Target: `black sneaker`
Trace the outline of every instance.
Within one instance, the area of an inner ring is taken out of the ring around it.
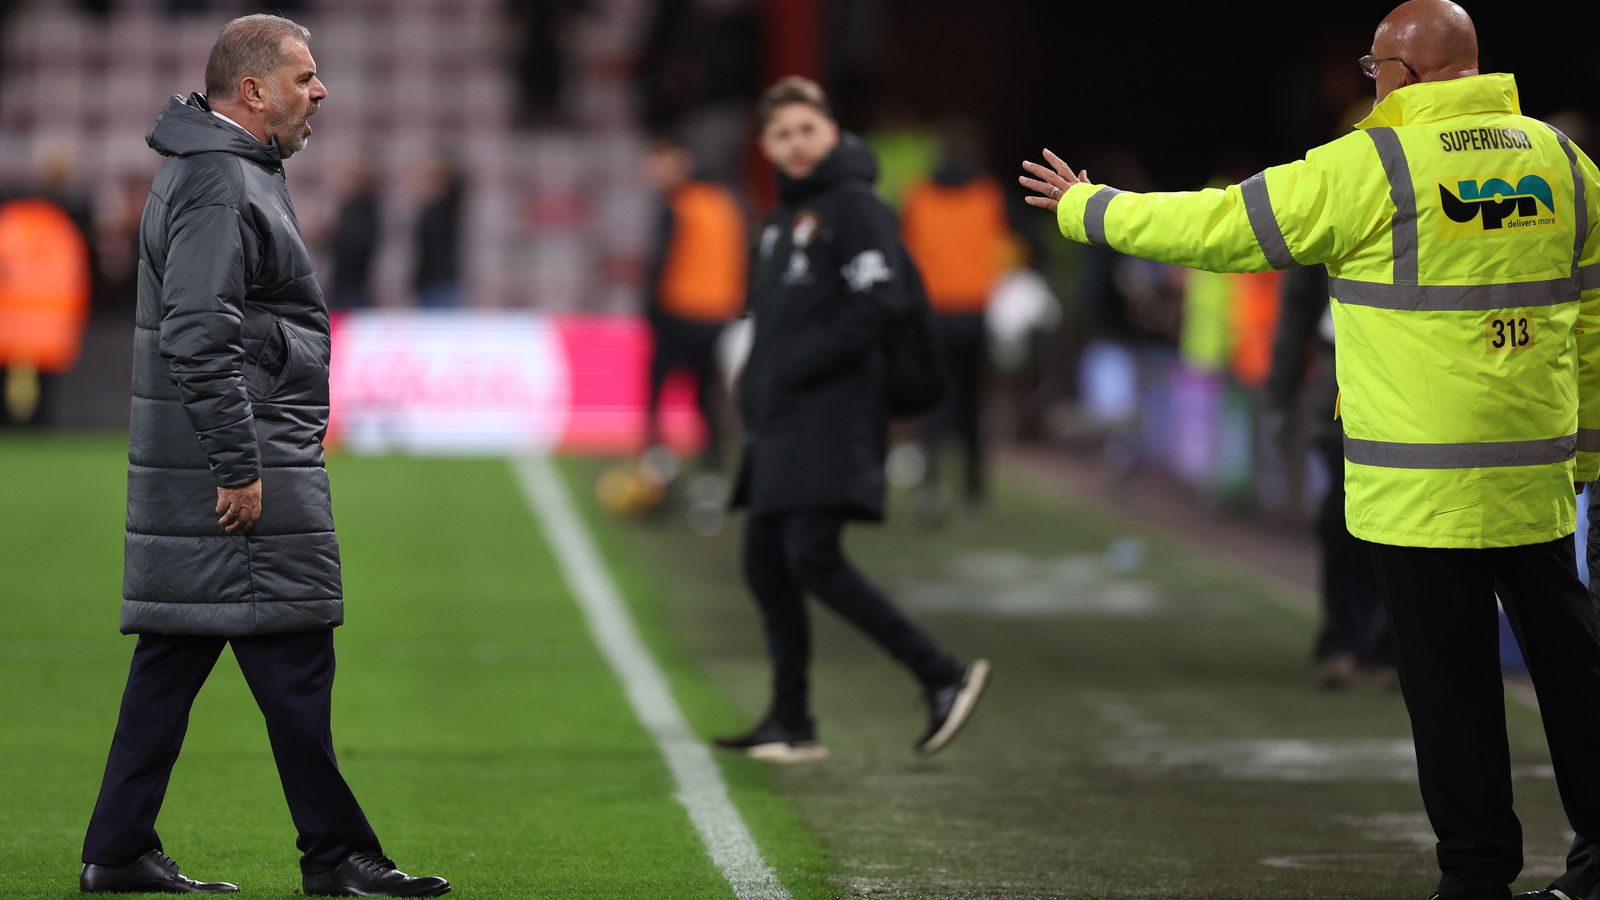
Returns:
[[[310,896],[413,897],[435,897],[451,892],[451,886],[444,878],[436,876],[420,877],[411,876],[398,870],[392,861],[381,855],[357,852],[350,855],[336,868],[328,872],[303,876],[303,892]]]
[[[1520,893],[1514,895],[1514,900],[1574,900],[1569,895],[1556,888],[1548,888],[1540,890]]]
[[[787,728],[772,716],[767,716],[751,732],[738,736],[713,739],[713,745],[720,749],[743,754],[752,758],[778,764],[803,764],[820,762],[828,758],[829,752],[816,738],[814,724],[808,720],[802,727]]]
[[[88,893],[226,893],[239,891],[238,886],[224,882],[198,882],[182,875],[176,862],[159,850],[151,850],[127,866],[113,867],[85,863],[80,874],[80,892]]]
[[[990,669],[990,661],[979,659],[966,666],[959,681],[947,686],[930,690],[927,695],[930,712],[930,723],[927,731],[914,747],[917,752],[929,756],[942,749],[956,736],[968,719],[985,689]]]

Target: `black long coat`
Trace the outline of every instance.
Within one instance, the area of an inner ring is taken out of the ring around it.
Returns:
[[[340,625],[343,616],[339,553],[321,442],[328,424],[329,327],[326,309],[288,194],[277,145],[265,145],[213,115],[199,95],[172,98],[146,139],[165,158],[152,184],[141,223],[122,618],[123,632],[235,637],[313,631]],[[217,524],[216,489],[245,485],[261,478],[264,511],[250,536],[229,535]]]
[[[738,402],[748,437],[732,500],[757,515],[807,509],[835,508],[851,519],[883,519],[886,483],[884,468],[888,414],[885,402],[883,340],[886,331],[906,307],[909,259],[900,240],[893,212],[871,191],[878,167],[869,149],[856,137],[844,134],[838,147],[803,181],[779,177],[780,204],[762,229],[752,265],[748,304],[755,326],[750,357],[741,375]]]

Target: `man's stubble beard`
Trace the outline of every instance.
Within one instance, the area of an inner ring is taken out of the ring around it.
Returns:
[[[269,134],[277,138],[280,155],[285,158],[304,150],[310,140],[304,129],[307,117],[297,116],[281,107],[276,107],[267,124]]]

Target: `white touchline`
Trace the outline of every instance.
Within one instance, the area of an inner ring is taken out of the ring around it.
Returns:
[[[601,651],[621,681],[634,712],[661,751],[678,787],[677,799],[684,805],[714,864],[721,870],[738,900],[789,900],[789,895],[759,851],[746,825],[729,797],[727,787],[705,743],[691,729],[667,686],[666,678],[640,638],[624,602],[548,457],[525,457],[512,465],[526,500],[552,546],[557,561]]]

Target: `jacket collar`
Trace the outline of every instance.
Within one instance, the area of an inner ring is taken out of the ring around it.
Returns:
[[[1446,81],[1412,84],[1393,91],[1364,119],[1356,124],[1355,128],[1366,129],[1432,122],[1462,115],[1488,113],[1521,114],[1519,96],[1514,76],[1508,73],[1473,75]]]

